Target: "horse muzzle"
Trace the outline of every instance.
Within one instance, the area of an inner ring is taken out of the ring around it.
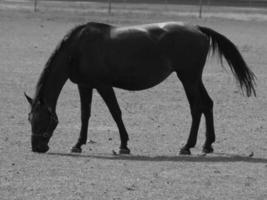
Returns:
[[[49,149],[48,143],[47,139],[39,136],[37,138],[36,136],[32,136],[31,140],[32,146],[32,151],[38,153],[46,153]]]

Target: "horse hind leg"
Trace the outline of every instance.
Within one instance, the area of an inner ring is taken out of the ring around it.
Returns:
[[[213,102],[209,95],[208,94],[202,82],[201,85],[202,96],[203,108],[203,113],[205,117],[206,123],[206,140],[203,146],[203,153],[211,153],[214,151],[212,145],[215,141],[215,132],[214,127],[213,108]]]
[[[182,83],[184,87],[187,98],[189,102],[192,120],[189,136],[187,141],[185,145],[181,148],[180,153],[182,155],[190,155],[191,153],[190,148],[194,147],[196,143],[197,139],[197,136],[200,122],[202,113],[200,109],[199,110],[200,98],[201,95],[198,89],[198,83],[194,81],[190,77],[190,75],[187,75],[183,73],[177,73],[177,74]]]
[[[189,102],[191,113],[192,118],[192,122],[190,131],[188,139],[185,145],[180,149],[180,154],[187,155],[191,154],[190,149],[196,145],[199,126],[202,114],[204,114],[206,121],[206,139],[205,143],[203,147],[203,153],[209,153],[213,152],[212,144],[215,140],[214,124],[213,115],[213,101],[209,96],[202,82],[201,78],[193,78],[189,75],[182,74],[178,72],[177,74],[183,85]]]

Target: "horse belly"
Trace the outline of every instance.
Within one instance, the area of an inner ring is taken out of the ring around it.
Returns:
[[[148,62],[144,61],[140,62],[139,64],[135,62],[135,65],[131,65],[131,61],[129,59],[129,65],[122,67],[126,70],[121,70],[116,76],[113,83],[114,86],[122,89],[131,90],[142,90],[150,88],[158,84],[168,77],[172,71],[172,69],[168,63],[162,59],[157,59]]]

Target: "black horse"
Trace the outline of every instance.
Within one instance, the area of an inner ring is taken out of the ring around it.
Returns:
[[[174,71],[177,75],[184,87],[190,106],[192,118],[192,123],[187,143],[180,149],[180,154],[190,154],[190,148],[195,146],[201,117],[203,113],[206,120],[206,139],[202,152],[209,153],[213,152],[212,144],[215,140],[213,113],[213,102],[202,83],[202,73],[209,50],[217,53],[220,59],[225,58],[241,89],[246,92],[247,96],[256,95],[255,88],[255,77],[253,73],[248,67],[237,48],[231,41],[221,34],[209,28],[198,26],[191,26],[180,23],[172,22],[122,27],[117,27],[101,23],[89,22],[89,23],[77,26],[68,33],[60,43],[48,61],[38,81],[34,98],[32,99],[25,94],[31,106],[29,117],[32,129],[32,151],[43,153],[49,151],[48,143],[58,122],[56,111],[56,104],[61,90],[68,78],[78,86],[81,102],[81,126],[80,137],[71,152],[82,152],[81,146],[87,142],[88,121],[90,116],[92,96],[92,90],[96,89],[104,100],[110,111],[118,127],[121,141],[120,153],[125,154],[131,153],[126,144],[129,139],[121,115],[121,111],[114,92],[113,87],[121,88],[127,90],[142,90],[150,88],[160,83]]]

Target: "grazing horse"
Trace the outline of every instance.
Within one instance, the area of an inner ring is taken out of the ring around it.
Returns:
[[[81,103],[81,128],[79,138],[71,152],[82,152],[81,146],[87,142],[88,121],[90,116],[92,97],[92,90],[96,89],[105,102],[119,129],[121,143],[119,153],[129,155],[130,151],[127,145],[129,138],[122,119],[121,111],[114,92],[113,87],[134,91],[148,89],[158,84],[168,77],[171,73],[175,72],[182,83],[191,108],[192,124],[187,142],[181,149],[179,154],[190,154],[190,148],[195,146],[201,117],[203,113],[206,121],[206,140],[203,147],[203,152],[208,153],[213,152],[212,144],[215,140],[213,112],[213,102],[204,86],[202,79],[202,73],[209,50],[215,52],[220,59],[225,58],[241,89],[245,92],[247,96],[256,95],[255,88],[255,75],[248,67],[237,48],[232,42],[223,35],[207,27],[185,25],[181,23],[171,22],[132,26],[118,27],[101,23],[90,22],[74,28],[65,36],[47,62],[37,84],[34,98],[25,95],[32,108],[28,117],[31,124],[32,132],[31,140],[33,152],[43,153],[49,151],[48,143],[58,123],[56,112],[56,106],[59,95],[64,84],[69,79],[78,86]]]

